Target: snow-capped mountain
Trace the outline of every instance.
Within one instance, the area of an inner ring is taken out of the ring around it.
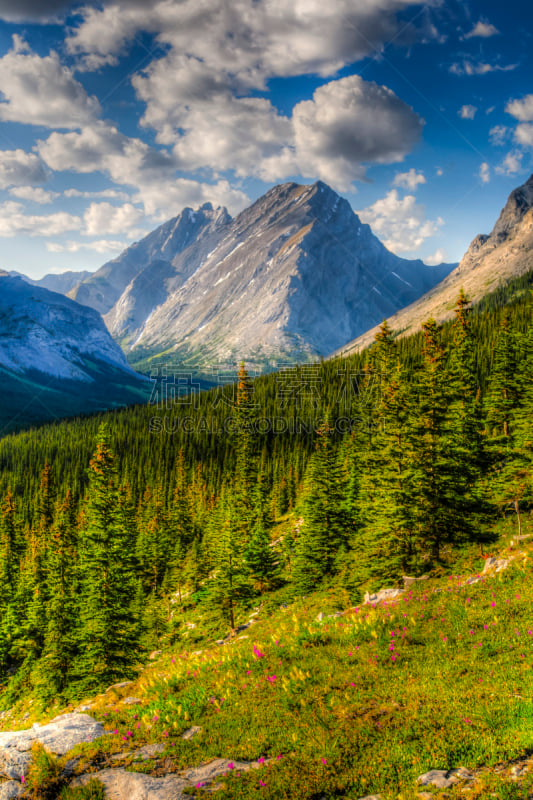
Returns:
[[[190,359],[199,365],[243,358],[260,363],[323,356],[418,297],[443,278],[455,265],[426,266],[423,262],[405,260],[389,252],[355,214],[348,203],[322,182],[304,186],[293,183],[276,186],[233,220],[225,210],[204,206],[195,213],[187,209],[82,283],[75,292],[76,299],[101,309],[110,332],[123,346],[132,364],[163,353],[177,360]]]

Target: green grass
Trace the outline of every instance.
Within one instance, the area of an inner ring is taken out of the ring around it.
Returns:
[[[119,764],[130,770],[159,774],[194,766],[216,757],[259,762],[260,768],[237,776],[232,770],[221,782],[217,795],[221,800],[355,798],[379,792],[383,800],[412,800],[417,794],[416,778],[426,771],[463,766],[477,773],[469,797],[475,799],[493,795],[502,800],[524,800],[533,793],[532,776],[517,784],[511,781],[508,768],[495,772],[495,766],[533,753],[533,575],[529,552],[533,553],[533,540],[524,541],[524,554],[506,549],[515,529],[513,518],[499,523],[500,552],[514,556],[508,569],[467,587],[463,580],[482,571],[486,553],[465,552],[449,574],[422,582],[388,605],[353,607],[346,592],[337,586],[295,601],[289,585],[253,602],[261,607],[256,623],[221,647],[214,643],[226,633],[214,611],[192,604],[175,613],[175,644],[166,647],[157,661],[149,663],[133,685],[92,698],[91,714],[102,722],[111,735],[73,750],[59,762],[78,757],[77,774],[119,765],[111,755],[132,751],[146,743],[163,742],[166,751],[147,762],[135,761],[131,756]],[[35,798],[47,798],[53,789],[56,773],[43,753],[31,781]],[[26,725],[39,718],[37,703],[26,697],[4,725],[16,729],[24,712],[33,712]],[[61,800],[101,800],[101,786],[62,790]],[[202,732],[188,742],[180,738],[184,731],[195,724]],[[142,705],[127,706],[122,701],[127,694],[141,698]],[[242,607],[237,623],[246,621],[252,608]],[[55,708],[40,717],[50,717],[69,709]],[[448,798],[460,797],[459,787],[445,792]],[[207,796],[208,787],[194,790],[195,797]]]
[[[155,740],[164,742],[174,771],[217,757],[254,761],[265,758],[262,768],[242,775],[229,774],[217,794],[220,800],[261,798],[355,798],[379,792],[383,798],[414,798],[416,778],[425,771],[463,766],[475,770],[521,756],[533,749],[533,578],[529,559],[517,557],[507,571],[468,588],[455,576],[425,582],[390,606],[348,608],[347,598],[339,591],[319,593],[263,616],[240,639],[221,647],[197,640],[190,649],[203,651],[196,656],[179,645],[145,669],[137,685],[127,691],[143,699],[143,706],[127,707],[118,702],[110,709],[100,705],[96,714],[113,733],[102,742],[80,747],[88,762],[117,750],[127,750]],[[521,798],[520,789],[490,771],[479,786],[499,786],[497,797]],[[201,735],[184,742],[180,735],[193,724],[202,727]],[[315,620],[320,611],[331,614],[340,607],[347,610],[342,616]],[[149,771],[153,765],[132,765],[128,768]]]

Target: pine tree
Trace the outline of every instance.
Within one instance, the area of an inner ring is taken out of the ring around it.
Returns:
[[[306,494],[303,513],[304,521],[296,546],[294,565],[294,576],[297,587],[302,592],[312,591],[327,576],[333,575],[338,569],[338,551],[347,544],[348,534],[348,525],[343,508],[344,490],[341,477],[342,473],[333,441],[334,430],[330,420],[326,419],[320,426],[317,432],[318,437],[315,451],[310,459],[306,481]]]
[[[494,346],[493,360],[488,395],[488,423],[491,434],[498,441],[511,436],[511,419],[514,409],[518,407],[520,391],[516,333],[511,328],[509,315],[507,311],[502,318]]]
[[[497,505],[504,510],[511,506],[517,515],[518,530],[521,534],[521,504],[529,495],[529,476],[527,450],[522,447],[522,438],[519,432],[521,427],[522,434],[526,429],[519,421],[523,416],[523,411],[520,406],[523,393],[527,386],[522,379],[524,374],[519,365],[519,338],[510,325],[509,313],[505,312],[502,318],[494,346],[493,361],[488,393],[488,426],[491,437],[489,442],[492,467],[489,477],[490,485]]]
[[[49,555],[51,531],[54,519],[54,508],[56,496],[56,489],[54,477],[50,463],[46,461],[41,474],[39,492],[37,502],[37,520],[31,531],[30,547],[27,554],[28,586],[31,586],[31,597],[27,606],[26,627],[26,638],[27,662],[37,662],[43,651],[46,628],[46,612],[49,596],[46,575],[46,566]]]
[[[441,328],[431,319],[422,325],[424,337],[424,361],[418,383],[418,403],[414,410],[413,431],[413,485],[419,546],[425,553],[425,557],[436,563],[441,560],[444,546],[454,543],[464,522],[456,514],[458,495],[453,457],[453,442],[448,430],[448,409],[450,401],[450,389],[447,371],[445,367],[445,353],[441,341]]]
[[[255,516],[250,539],[244,553],[244,559],[248,573],[256,588],[261,592],[274,585],[279,577],[279,555],[272,549],[268,525],[268,506],[263,478],[258,481],[254,493],[254,504]]]
[[[236,414],[235,445],[236,466],[235,483],[233,489],[235,512],[235,522],[244,544],[249,540],[253,523],[254,511],[252,496],[252,492],[257,472],[257,461],[254,442],[254,426],[255,408],[253,400],[253,386],[243,361],[238,372],[237,391],[235,409]]]
[[[80,653],[78,664],[78,681],[87,686],[95,686],[133,675],[139,652],[137,621],[131,605],[135,595],[135,584],[132,568],[132,554],[128,547],[128,537],[120,504],[115,458],[111,450],[108,429],[103,424],[99,430],[95,450],[89,466],[89,486],[85,505],[86,523],[83,533],[83,548],[81,552],[81,565],[83,577],[80,606],[81,610]]]
[[[516,515],[518,536],[522,535],[523,512],[533,503],[533,382],[531,378],[533,371],[533,328],[523,342],[524,357],[518,371],[515,389],[518,400],[510,412],[507,436],[496,438],[494,445],[499,457],[492,474],[491,484],[498,504],[502,509],[512,508]]]
[[[481,397],[476,360],[476,345],[471,325],[472,305],[461,288],[455,309],[455,319],[453,327],[453,345],[450,358],[449,373],[450,406],[449,411],[449,433],[452,442],[457,506],[457,512],[462,521],[462,537],[466,541],[482,540],[490,510],[481,480],[483,471],[487,465]]]
[[[15,590],[19,568],[18,559],[18,524],[16,516],[16,508],[12,492],[9,489],[2,503],[0,511],[0,675],[4,676],[10,661],[10,654],[17,627],[16,622]]]
[[[394,335],[387,322],[383,322],[376,336],[372,356],[372,369],[380,375],[380,391],[374,406],[374,430],[370,446],[365,456],[365,468],[361,480],[360,498],[362,530],[356,541],[355,549],[360,579],[379,577],[380,581],[386,578],[396,579],[402,574],[417,569],[416,526],[413,512],[414,494],[411,465],[413,457],[411,437],[410,399],[402,369],[398,361]]]
[[[238,602],[245,597],[250,595],[251,588],[243,556],[244,544],[240,535],[241,525],[238,519],[233,498],[230,493],[223,493],[220,500],[217,516],[219,520],[213,545],[214,553],[214,573],[209,585],[209,594],[213,605],[219,609],[231,628],[235,629],[235,615]]]
[[[75,631],[77,612],[75,598],[76,530],[75,510],[72,495],[69,490],[64,502],[59,506],[51,532],[49,554],[47,565],[47,592],[49,599],[46,610],[46,630],[43,653],[37,669],[37,684],[41,695],[46,699],[62,695],[72,677],[71,672],[75,654]]]

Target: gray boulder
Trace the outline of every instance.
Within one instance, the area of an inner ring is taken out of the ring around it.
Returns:
[[[0,774],[16,780],[27,774],[31,760],[31,747],[34,742],[39,742],[56,755],[64,755],[77,744],[84,742],[90,742],[104,735],[105,731],[102,725],[86,714],[70,713],[57,717],[45,725],[34,724],[31,729],[11,732],[0,732]]]
[[[260,766],[256,763],[244,762],[232,762],[226,759],[215,759],[196,768],[187,770],[179,775],[173,774],[158,778],[140,773],[128,772],[123,769],[106,769],[96,773],[82,775],[71,783],[72,787],[83,786],[87,784],[91,778],[97,779],[104,785],[107,800],[190,800],[191,795],[183,791],[199,784],[205,785],[212,782],[232,769],[242,772]]]
[[[499,559],[492,557],[486,559],[483,571],[483,573],[491,572],[492,571],[499,572],[506,569],[508,567],[510,559]]]
[[[432,770],[419,777],[417,782],[424,786],[434,786],[438,788],[449,788],[459,781],[472,780],[474,776],[469,771],[462,767],[457,769],[445,770]]]
[[[397,588],[388,588],[377,591],[379,592],[372,594],[366,592],[364,599],[365,604],[376,604],[381,602],[390,600],[394,599],[402,594],[404,590]]]
[[[16,798],[22,795],[24,791],[24,789],[21,783],[17,781],[13,780],[9,780],[5,782],[0,784],[0,800],[12,800],[12,798]]]
[[[168,775],[160,778],[156,778],[140,773],[128,772],[123,769],[107,769],[96,773],[82,775],[71,783],[72,787],[85,786],[92,778],[100,781],[104,787],[107,800],[190,800],[190,795],[183,794],[183,789],[190,785],[182,778],[176,775]]]

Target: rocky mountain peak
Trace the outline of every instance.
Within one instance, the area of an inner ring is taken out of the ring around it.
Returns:
[[[179,214],[161,225],[141,240],[134,243],[113,260],[106,263],[101,268],[77,285],[69,294],[71,298],[96,310],[103,315],[111,311],[132,281],[153,265],[167,264],[166,278],[172,275],[170,267],[179,256],[183,252],[199,241],[208,241],[211,236],[222,230],[233,220],[225,207],[214,208],[211,203],[206,203],[198,209],[187,207]],[[163,288],[157,280],[157,287],[161,292]]]
[[[529,179],[521,186],[512,191],[491,233],[491,238],[494,237],[502,242],[521,221],[525,215],[533,206],[533,174]]]

